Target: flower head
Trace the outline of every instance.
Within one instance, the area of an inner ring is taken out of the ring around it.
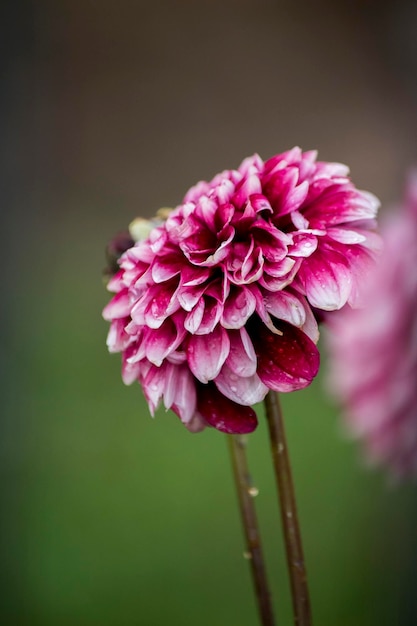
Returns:
[[[361,309],[340,311],[329,323],[328,340],[330,351],[330,387],[344,405],[347,426],[353,435],[364,440],[368,457],[371,462],[388,464],[395,475],[417,474],[417,229],[417,171],[410,178],[405,206],[385,222],[381,229],[384,241],[384,250],[379,262],[369,274],[365,286],[367,290],[365,307]]]
[[[332,310],[358,302],[360,277],[367,269],[378,243],[374,230],[378,202],[373,195],[356,189],[348,177],[345,165],[316,161],[316,153],[294,149],[263,162],[257,154],[245,160],[237,170],[224,171],[209,182],[201,182],[188,191],[182,203],[168,215],[165,222],[151,230],[148,237],[126,251],[120,259],[120,269],[107,286],[116,294],[102,314],[111,324],[108,340],[109,351],[123,353],[122,376],[126,383],[140,381],[152,414],[162,399],[166,408],[172,408],[191,431],[209,425],[228,433],[248,433],[257,426],[256,416],[251,406],[264,398],[269,389],[285,392],[303,388],[311,383],[319,368],[319,355],[316,345],[319,333],[313,309]]]

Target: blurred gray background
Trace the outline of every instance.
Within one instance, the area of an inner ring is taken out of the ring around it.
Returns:
[[[321,159],[349,163],[355,184],[380,196],[385,212],[400,198],[405,170],[417,162],[417,3],[411,2],[342,1],[228,0],[140,1],[18,0],[0,3],[2,61],[1,118],[3,297],[0,460],[2,494],[0,622],[12,625],[159,626],[166,624],[213,626],[250,625],[257,622],[224,437],[213,430],[192,437],[170,412],[150,419],[138,385],[128,389],[121,384],[119,357],[107,355],[101,310],[108,299],[101,280],[106,242],[138,215],[150,216],[161,206],[176,206],[189,186],[235,165],[255,151],[265,158],[298,144],[304,149],[318,148]],[[343,439],[338,413],[323,391],[323,374],[310,389],[284,398],[316,621],[320,626],[410,626],[417,623],[415,593],[416,517],[415,487],[408,485],[390,488],[383,472],[367,470],[357,447]],[[263,420],[250,442],[251,465],[260,491],[258,501],[279,623],[291,623],[277,508]]]

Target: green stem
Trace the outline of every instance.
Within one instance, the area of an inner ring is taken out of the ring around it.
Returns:
[[[256,513],[253,499],[257,494],[257,490],[252,485],[247,463],[245,448],[246,448],[246,440],[244,436],[238,435],[229,435],[228,440],[239,504],[245,535],[247,550],[245,554],[250,562],[258,609],[262,626],[271,626],[275,624],[269,592]]]
[[[294,622],[296,626],[311,626],[312,621],[306,571],[305,566],[293,484],[284,428],[283,417],[277,392],[270,391],[265,399],[266,414],[268,423],[272,455],[280,502],[282,524],[286,549],[287,565],[290,579],[294,616]]]

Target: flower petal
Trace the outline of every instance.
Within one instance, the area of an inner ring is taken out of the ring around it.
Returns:
[[[268,387],[262,382],[256,373],[250,376],[246,377],[239,376],[235,373],[225,364],[220,373],[214,381],[217,387],[222,394],[231,400],[239,404],[250,406],[262,401],[265,397],[268,391]]]
[[[185,329],[178,328],[171,319],[166,319],[159,329],[146,328],[143,340],[145,347],[145,353],[146,357],[150,362],[159,367],[167,356],[179,346],[185,335]]]
[[[239,331],[230,331],[228,334],[230,341],[230,349],[229,354],[225,363],[236,376],[246,377],[254,375],[256,371],[257,361],[255,351],[247,331],[243,327]]]
[[[273,293],[267,293],[264,298],[265,306],[268,313],[278,319],[286,321],[297,327],[302,327],[306,320],[306,313],[303,304],[297,296],[287,291],[280,291]]]
[[[153,417],[155,412],[163,395],[165,386],[165,366],[157,367],[151,364],[147,372],[141,376],[141,381],[144,394],[149,406],[150,412]]]
[[[302,292],[304,293],[312,306],[327,311],[340,309],[347,301],[350,295],[352,288],[352,273],[349,267],[348,261],[340,254],[329,248],[325,249],[323,245],[310,257],[305,259],[299,270],[296,280],[296,285],[301,287]]]
[[[115,295],[112,299],[105,307],[102,314],[104,319],[107,321],[111,321],[114,319],[118,319],[128,317],[130,314],[131,306],[131,302],[129,294],[128,289],[124,289]]]
[[[271,389],[282,392],[288,392],[303,388],[309,385],[317,374],[319,367],[319,353],[315,345],[307,335],[300,330],[285,322],[276,323],[283,334],[279,336],[269,331],[260,320],[256,318],[250,321],[249,334],[252,340],[258,360],[257,372],[261,381]]]
[[[180,366],[170,364],[171,369],[165,385],[164,402],[166,408],[171,408],[180,418],[182,422],[186,424],[190,422],[195,414],[196,406],[196,382],[188,368],[185,364]]]
[[[216,377],[220,371],[229,353],[230,345],[230,341],[226,331],[219,325],[210,334],[204,335],[194,335],[190,337],[187,348],[187,357],[190,368],[195,377],[202,383],[206,383]]]
[[[227,299],[224,304],[222,318],[221,322],[224,328],[236,329],[240,328],[244,325],[255,310],[256,304],[256,299],[251,290],[245,286],[233,286]]]
[[[198,385],[197,390],[197,407],[198,411],[206,421],[210,425],[222,432],[229,434],[244,434],[252,432],[256,427],[258,422],[255,411],[250,406],[243,406],[232,401],[224,396],[216,387],[213,383],[206,385]]]

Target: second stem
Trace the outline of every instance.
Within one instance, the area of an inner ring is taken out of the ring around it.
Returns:
[[[269,430],[271,449],[280,502],[281,516],[286,550],[287,564],[291,588],[294,616],[294,623],[298,626],[311,626],[312,622],[306,571],[305,566],[293,484],[290,464],[284,428],[283,417],[278,395],[276,392],[270,391],[265,398],[266,413]]]

